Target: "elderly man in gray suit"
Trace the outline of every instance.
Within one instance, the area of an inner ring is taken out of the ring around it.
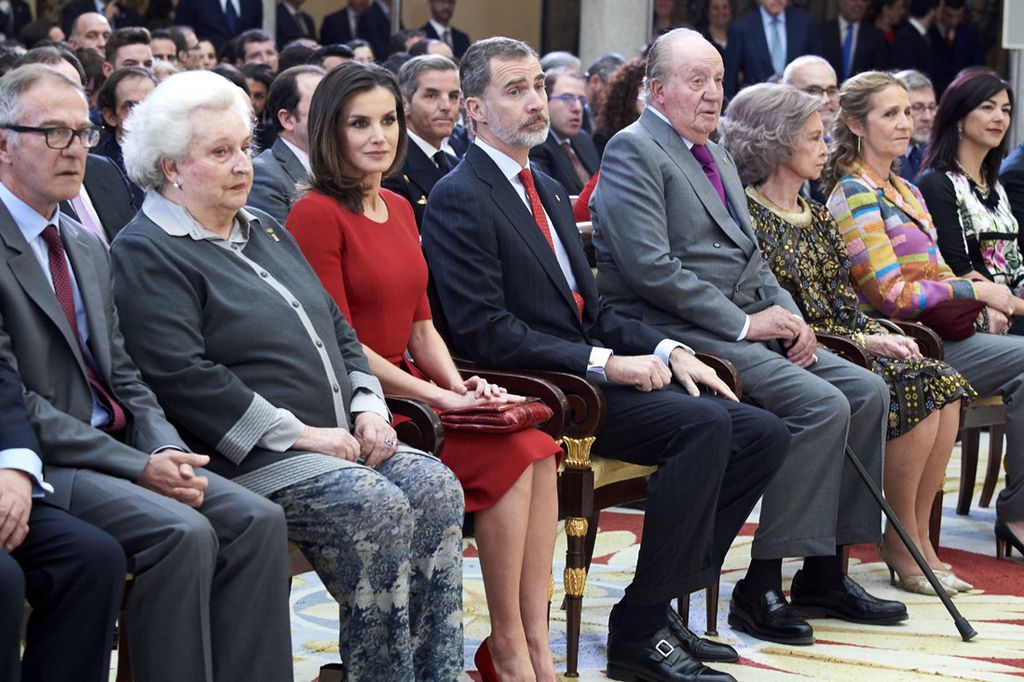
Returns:
[[[253,162],[253,186],[247,203],[270,214],[283,226],[301,186],[307,182],[310,171],[308,151],[309,147],[307,124],[310,102],[313,94],[325,74],[325,70],[312,64],[287,68],[275,78],[268,93],[266,106],[267,116],[277,133],[277,139],[271,147],[263,151]]]
[[[114,306],[108,253],[100,238],[60,212],[58,204],[79,194],[88,149],[98,142],[82,87],[42,65],[27,65],[0,78],[0,260],[0,356],[17,368],[22,377],[30,420],[39,440],[45,476],[54,489],[51,502],[112,535],[122,545],[135,580],[126,605],[132,669],[135,679],[150,681],[291,680],[285,519],[280,507],[201,468],[210,458],[190,452],[164,414],[125,351]]]
[[[759,254],[740,180],[726,151],[708,139],[716,127],[723,100],[723,66],[718,51],[697,32],[681,29],[660,36],[649,53],[646,80],[647,108],[638,121],[615,136],[607,146],[598,186],[591,201],[601,290],[617,310],[655,326],[670,337],[731,360],[740,369],[745,396],[784,419],[792,438],[786,462],[766,489],[749,569],[732,594],[729,623],[761,639],[796,644],[812,644],[814,631],[793,606],[810,615],[827,615],[861,623],[892,624],[908,617],[902,603],[876,599],[842,573],[840,555],[842,545],[878,542],[880,538],[880,511],[851,468],[844,466],[844,448],[849,445],[873,475],[880,480],[888,391],[881,378],[821,350],[791,297],[779,284]],[[793,579],[790,605],[781,593],[781,560],[792,556],[805,556],[804,567]]]

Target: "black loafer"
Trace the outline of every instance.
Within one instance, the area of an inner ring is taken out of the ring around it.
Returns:
[[[885,625],[895,624],[908,619],[908,614],[905,605],[900,601],[880,599],[869,594],[862,587],[847,576],[843,577],[843,590],[824,587],[814,582],[809,575],[800,569],[793,578],[791,589],[792,604],[802,613],[810,617],[831,617],[862,624]]]
[[[744,593],[744,582],[741,578],[734,588],[730,602],[728,624],[735,630],[741,631],[763,640],[793,645],[809,645],[814,643],[813,629],[786,600],[782,593],[774,589],[768,590],[755,598],[749,597]]]
[[[734,648],[728,645],[699,637],[685,625],[680,615],[670,606],[668,610],[668,622],[670,630],[693,657],[704,662],[722,662],[731,663],[739,660],[739,655]]]
[[[669,628],[665,625],[647,640],[641,641],[628,640],[621,636],[609,637],[607,675],[610,679],[633,682],[736,682],[733,676],[707,667],[690,655]]]

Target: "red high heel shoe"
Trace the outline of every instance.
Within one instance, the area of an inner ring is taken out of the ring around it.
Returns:
[[[489,650],[488,643],[489,638],[485,638],[481,643],[476,652],[474,658],[474,662],[477,670],[481,676],[482,682],[500,682]]]

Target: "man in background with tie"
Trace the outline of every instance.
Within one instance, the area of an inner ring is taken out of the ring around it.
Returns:
[[[400,171],[384,179],[382,186],[405,197],[413,207],[417,227],[421,226],[429,195],[434,185],[458,163],[458,159],[447,140],[454,130],[462,99],[457,65],[452,60],[439,55],[422,55],[413,58],[403,65],[399,73],[399,84],[403,99],[409,142],[405,161]]]
[[[805,9],[788,7],[788,0],[757,0],[758,7],[739,17],[729,29],[727,46],[725,54],[725,96],[732,97],[741,87],[768,80],[774,75],[781,75],[788,63],[800,56],[808,54],[821,54],[820,36],[814,25],[813,17]]]
[[[263,0],[180,0],[175,11],[175,23],[192,27],[195,33],[212,42],[218,51],[230,39],[249,29],[262,28],[263,18]]]
[[[422,28],[428,38],[441,40],[451,47],[456,59],[460,59],[470,45],[470,39],[467,34],[451,26],[451,22],[454,12],[456,0],[427,0],[430,11],[430,17],[427,22]]]
[[[641,322],[625,319],[599,298],[564,188],[531,166],[528,151],[547,137],[548,119],[544,76],[534,51],[522,41],[490,37],[471,46],[461,61],[461,85],[478,135],[457,168],[435,185],[424,218],[422,238],[440,304],[433,315],[446,317],[453,353],[488,367],[553,369],[582,376],[599,385],[607,402],[607,417],[593,444],[594,455],[659,467],[648,479],[645,521],[634,579],[610,614],[608,642],[608,675],[612,678],[662,681],[729,682],[733,676],[706,668],[701,661],[735,661],[738,654],[729,646],[697,638],[670,609],[670,599],[701,589],[716,580],[726,551],[779,462],[788,440],[779,420],[765,411],[738,402],[710,368],[695,358],[690,349]]]
[[[931,133],[937,109],[936,98],[932,83],[924,74],[912,69],[897,72],[896,76],[907,88],[911,106],[911,116],[913,124],[911,135],[911,142],[899,166],[899,173],[901,177],[913,182],[921,169],[925,152]]]
[[[571,195],[578,195],[600,165],[600,157],[590,135],[582,130],[584,109],[588,102],[583,75],[577,69],[562,67],[552,69],[545,73],[545,87],[549,100],[550,128],[549,133],[544,143],[533,148],[530,153],[531,162],[541,171],[559,181]]]
[[[837,0],[838,14],[837,18],[824,22],[820,28],[823,46],[823,54],[842,81],[861,72],[871,70],[888,70],[890,62],[889,46],[882,32],[874,26],[863,21],[869,4],[868,0]]]
[[[785,463],[766,488],[747,575],[735,586],[730,604],[729,625],[755,637],[788,644],[813,644],[813,630],[797,609],[860,623],[893,624],[908,618],[902,603],[876,599],[842,573],[841,546],[879,542],[881,537],[880,510],[852,468],[845,466],[844,450],[848,445],[880,484],[889,394],[884,380],[817,347],[815,337],[789,293],[781,287],[759,253],[742,184],[728,153],[708,138],[717,127],[723,99],[723,66],[718,50],[695,30],[677,29],[659,37],[649,52],[645,82],[647,107],[638,121],[616,134],[606,148],[599,182],[590,203],[601,293],[625,316],[645,320],[667,337],[732,361],[740,372],[745,397],[782,418],[792,437]],[[790,604],[782,594],[782,558],[804,557],[803,567],[793,578]]]

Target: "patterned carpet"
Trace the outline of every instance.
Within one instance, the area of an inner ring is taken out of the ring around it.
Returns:
[[[964,643],[938,599],[904,593],[889,586],[888,572],[870,547],[854,548],[849,574],[873,594],[906,602],[911,619],[895,627],[862,626],[835,620],[813,620],[817,643],[810,647],[793,647],[763,642],[730,630],[726,622],[729,596],[748,563],[751,535],[758,519],[756,511],[729,553],[722,576],[718,627],[720,639],[735,646],[741,654],[741,663],[719,666],[743,682],[805,679],[846,681],[881,680],[916,681],[973,680],[1020,682],[1024,679],[1024,563],[1016,553],[1012,562],[996,561],[993,535],[994,509],[973,506],[969,517],[956,516],[954,509],[960,462],[955,452],[947,477],[940,557],[954,564],[959,575],[977,586],[971,593],[958,595],[954,602],[979,633],[973,641]],[[609,609],[620,597],[635,563],[643,514],[623,508],[603,513],[594,564],[588,578],[584,601],[579,680],[604,680],[606,626]],[[295,680],[306,682],[314,679],[321,664],[337,661],[337,608],[313,573],[295,579],[291,595]],[[470,539],[464,564],[465,588],[465,655],[470,667],[477,645],[490,632],[479,567]],[[557,660],[555,669],[565,670],[565,614],[559,611],[564,535],[555,550],[555,583],[550,636]],[[691,626],[697,633],[705,630],[704,592],[691,596]],[[784,562],[785,589],[801,562]],[[979,471],[983,473],[986,448],[983,442]],[[462,679],[479,679],[474,672]]]

